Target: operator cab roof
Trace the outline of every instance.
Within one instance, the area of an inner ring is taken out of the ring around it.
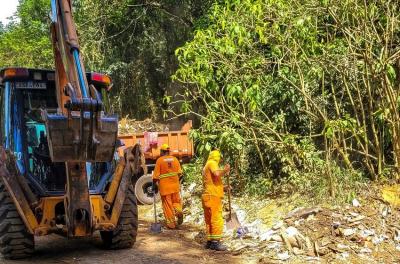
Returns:
[[[14,81],[23,82],[32,82],[32,85],[26,86],[25,90],[26,89],[40,89],[40,83],[47,82],[55,82],[55,71],[53,70],[27,68],[12,67],[8,68],[0,69],[0,86],[6,82]],[[107,75],[94,72],[85,73],[89,84],[93,84],[98,88],[104,88],[108,90],[112,87],[112,79]]]

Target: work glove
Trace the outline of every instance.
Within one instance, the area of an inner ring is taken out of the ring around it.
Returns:
[[[158,184],[153,182],[151,189],[152,193],[156,193],[158,190]]]
[[[231,169],[230,165],[229,164],[225,164],[224,168],[225,174],[229,174]]]

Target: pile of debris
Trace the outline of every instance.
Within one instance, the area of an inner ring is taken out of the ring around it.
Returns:
[[[324,208],[320,207],[310,208],[298,208],[290,212],[270,228],[266,228],[259,218],[249,222],[243,210],[239,209],[239,217],[243,227],[225,234],[229,237],[225,240],[232,252],[245,255],[249,253],[258,258],[258,262],[272,263],[276,261],[314,261],[324,260],[329,262],[338,261],[351,262],[355,261],[367,263],[387,263],[400,262],[400,212],[381,199],[373,199],[365,200],[362,204],[355,198],[352,204],[344,207]]]
[[[120,135],[134,134],[138,133],[151,132],[162,132],[169,131],[169,127],[168,125],[155,122],[150,119],[147,119],[140,121],[134,119],[130,119],[127,117],[120,119],[119,126],[119,131]]]
[[[262,263],[279,263],[283,261],[293,262],[316,261],[346,263],[400,263],[400,212],[394,205],[398,200],[387,201],[395,196],[384,193],[383,198],[374,196],[370,194],[354,199],[351,204],[329,208],[325,207],[299,208],[291,210],[290,203],[274,200],[262,200],[249,197],[234,198],[232,206],[242,226],[234,230],[225,229],[224,241],[233,255],[241,255],[242,259],[249,258],[249,262]],[[206,240],[204,229],[203,209],[201,203],[201,185],[192,184],[182,189],[182,196],[184,203],[184,226],[190,226],[191,230],[185,236],[196,241],[200,244],[204,244]],[[385,191],[380,188],[379,192]]]

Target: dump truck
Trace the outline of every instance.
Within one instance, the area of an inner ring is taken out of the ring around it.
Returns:
[[[140,145],[132,145],[124,149],[121,157],[116,153],[121,144],[118,138],[118,116],[106,113],[103,100],[112,85],[111,79],[108,75],[85,71],[73,18],[71,0],[51,0],[51,36],[53,45],[55,70],[45,70],[22,68],[7,68],[0,71],[0,210],[0,251],[6,259],[15,259],[29,257],[34,251],[35,237],[51,234],[58,234],[71,238],[91,237],[95,231],[100,231],[101,238],[106,248],[117,249],[132,247],[136,239],[138,224],[137,203],[131,179],[141,177],[146,169]]]
[[[192,127],[192,121],[188,120],[179,130],[171,131],[162,131],[138,133],[120,135],[119,138],[123,146],[119,148],[119,154],[122,156],[125,149],[133,146],[137,144],[141,146],[145,158],[146,170],[143,176],[133,180],[134,184],[135,194],[139,203],[144,205],[153,204],[153,195],[156,195],[156,201],[160,201],[160,196],[156,187],[155,194],[152,189],[152,173],[154,169],[156,161],[160,156],[160,148],[162,144],[167,143],[171,149],[171,155],[177,157],[181,164],[189,163],[194,153],[193,142],[190,138],[189,134]]]

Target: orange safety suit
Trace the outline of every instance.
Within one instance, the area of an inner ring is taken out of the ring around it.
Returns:
[[[182,204],[180,196],[180,189],[179,176],[182,172],[181,166],[178,160],[173,156],[166,155],[161,157],[157,160],[153,174],[153,179],[159,181],[159,189],[161,197],[164,215],[166,222],[167,227],[172,229],[176,228],[176,217],[182,214]]]
[[[206,226],[206,230],[207,236],[208,241],[215,240],[221,240],[223,231],[224,222],[222,214],[222,201],[224,194],[224,189],[222,179],[221,177],[217,177],[214,173],[219,170],[219,159],[215,159],[209,158],[203,170],[203,183],[204,191],[202,197],[202,201],[204,212]]]

